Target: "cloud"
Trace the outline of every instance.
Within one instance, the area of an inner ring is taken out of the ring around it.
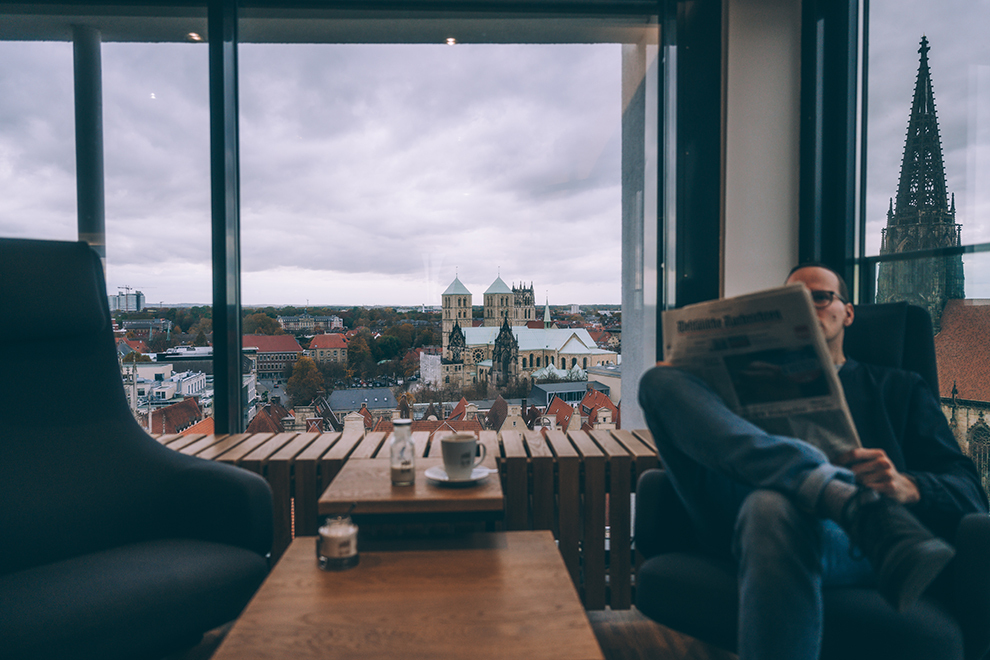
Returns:
[[[620,302],[621,53],[618,45],[244,45],[239,49],[243,292],[245,301],[362,304],[435,304],[457,271],[478,297],[500,272],[506,281],[533,281],[540,299],[549,294],[551,302]],[[126,284],[165,301],[209,302],[211,287],[209,104],[206,44],[105,44],[102,51],[109,285],[111,290]],[[889,200],[895,194],[918,62],[918,40],[927,35],[950,194],[954,191],[965,243],[990,242],[990,42],[982,33],[990,21],[988,3],[957,0],[940,2],[871,2],[866,253],[876,254]],[[71,44],[0,42],[0,235],[75,239],[75,172]],[[967,294],[990,296],[990,257],[967,256]]]

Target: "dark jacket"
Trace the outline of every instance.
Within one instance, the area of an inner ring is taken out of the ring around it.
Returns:
[[[856,362],[850,358],[838,372],[852,416],[864,447],[883,449],[899,471],[915,479],[922,499],[909,507],[918,518],[936,534],[950,539],[963,514],[988,511],[988,505],[979,474],[972,460],[963,454],[950,430],[940,405],[923,379],[916,373]]]

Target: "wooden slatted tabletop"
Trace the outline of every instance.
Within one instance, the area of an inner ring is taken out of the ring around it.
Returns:
[[[434,483],[425,476],[426,470],[444,464],[441,458],[421,458],[416,461],[416,478],[413,486],[392,486],[390,478],[390,462],[388,458],[361,459],[353,458],[347,462],[327,489],[319,498],[318,512],[322,516],[342,515],[351,512],[356,521],[363,519],[373,521],[393,517],[400,522],[416,522],[430,519],[451,520],[451,514],[459,514],[458,519],[483,521],[503,518],[504,505],[501,482],[497,474],[492,474],[471,486],[445,486]]]

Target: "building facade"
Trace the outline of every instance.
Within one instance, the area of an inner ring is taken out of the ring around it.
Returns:
[[[281,381],[287,367],[295,363],[303,353],[303,349],[293,335],[244,335],[242,347],[256,349],[256,372],[258,380],[270,380]]]
[[[327,316],[312,316],[304,312],[302,315],[294,316],[278,316],[276,319],[282,329],[287,332],[312,332],[317,331],[330,332],[344,327],[343,320],[335,315]]]
[[[327,333],[316,335],[312,340],[306,354],[318,363],[341,363],[346,365],[348,357],[347,352],[347,341],[345,335],[337,333]]]
[[[140,291],[136,291],[132,293],[120,293],[113,295],[108,295],[109,311],[114,312],[118,311],[135,312],[141,311],[146,307],[144,294]]]

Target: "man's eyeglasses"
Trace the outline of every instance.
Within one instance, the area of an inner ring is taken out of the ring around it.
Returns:
[[[828,290],[812,290],[810,293],[815,307],[820,309],[829,306],[836,298],[844,304],[848,303],[838,293]]]

